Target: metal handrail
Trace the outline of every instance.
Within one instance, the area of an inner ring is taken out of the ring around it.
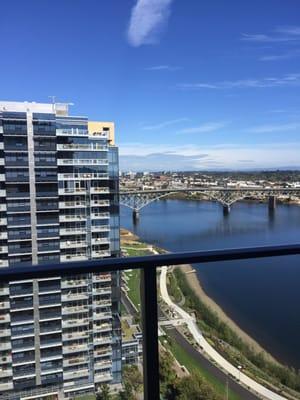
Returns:
[[[175,265],[224,261],[249,259],[295,255],[300,255],[300,244],[293,245],[289,245],[228,249],[166,254],[150,256],[123,258],[110,258],[99,260],[91,260],[76,262],[71,262],[31,266],[2,268],[0,270],[0,284],[4,282],[29,279],[33,279],[89,273],[110,272],[131,269],[141,269],[141,306],[143,337],[143,358],[144,380],[144,400],[157,400],[160,398],[159,391],[159,365],[158,342],[157,294],[157,283],[156,268],[165,265]]]

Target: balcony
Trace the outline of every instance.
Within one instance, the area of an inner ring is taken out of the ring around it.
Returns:
[[[85,215],[77,215],[73,214],[75,215],[60,215],[59,218],[59,222],[79,222],[87,220]]]
[[[60,249],[78,248],[86,247],[87,245],[86,241],[68,241],[70,240],[64,242],[60,242]]]
[[[0,239],[7,239],[8,235],[7,236],[7,232],[0,232]]]
[[[69,372],[64,372],[63,376],[65,380],[66,379],[75,379],[83,377],[85,377],[89,376],[89,370],[87,369],[78,369],[80,370],[76,370]]]
[[[10,377],[12,376],[12,369],[6,368],[0,368],[0,376],[1,378]]]
[[[9,309],[10,305],[11,304],[7,301],[1,302],[0,300],[0,308],[1,310],[5,309]]]
[[[105,238],[100,237],[98,238],[92,238],[91,242],[93,246],[94,245],[104,244],[108,244],[110,243],[110,239],[109,237],[105,237]]]
[[[10,337],[11,333],[10,329],[3,329],[1,330],[0,331],[0,338],[9,337]]]
[[[80,339],[86,339],[90,336],[89,335],[88,331],[84,332],[83,331],[79,331],[77,332],[67,333],[62,335],[62,338],[64,342],[68,341],[72,341]]]
[[[78,166],[87,165],[108,165],[108,160],[106,159],[98,159],[94,158],[96,159],[58,159],[57,161],[57,165],[62,166],[71,165],[71,166],[75,165],[74,166],[80,165]]]
[[[60,228],[60,232],[59,230],[60,235],[86,235],[87,231],[86,228],[80,227],[75,227],[73,228]]]
[[[99,325],[95,324],[94,324],[93,328],[93,332],[97,333],[111,331],[112,329],[112,324],[110,323],[103,323]]]
[[[95,143],[91,144],[79,144],[71,143],[69,144],[57,144],[57,150],[64,151],[108,151],[108,146]]]
[[[105,274],[95,275],[94,273],[93,278],[93,282],[97,283],[100,282],[110,282],[111,280],[111,274]]]
[[[110,205],[110,201],[108,200],[98,200],[92,199],[91,202],[91,206],[94,207],[109,207]]]
[[[88,131],[87,129],[77,128],[63,128],[59,129],[56,129],[56,135],[59,136],[84,136],[84,137],[88,136]]]
[[[59,208],[61,209],[72,208],[70,209],[77,208],[86,208],[86,206],[87,206],[85,201],[61,201],[63,202],[59,202]]]
[[[110,257],[111,253],[109,250],[101,250],[95,251],[97,250],[93,251],[92,252],[92,258],[105,257]]]
[[[95,321],[99,321],[103,320],[112,319],[112,313],[110,312],[106,312],[98,313],[94,312],[93,315],[94,322]]]
[[[13,382],[7,382],[5,383],[0,383],[0,392],[2,391],[9,390],[13,389]],[[1,375],[1,371],[0,373]]]
[[[94,287],[93,290],[94,295],[111,295],[111,290],[110,286],[109,288],[100,288]]]
[[[4,323],[9,323],[10,321],[10,315],[8,314],[4,314],[0,315],[0,325]]]
[[[85,195],[86,193],[86,189],[84,188],[62,188],[58,189],[58,194],[61,195]]]
[[[0,351],[6,351],[11,349],[11,342],[0,342]]]
[[[62,315],[67,315],[80,313],[84,312],[88,312],[89,310],[88,306],[76,306],[72,307],[63,307],[62,310]]]
[[[68,180],[66,181],[75,180],[88,180],[95,179],[99,180],[104,179],[109,179],[109,174],[107,173],[65,173],[63,174],[58,174],[58,180]]]
[[[94,365],[95,370],[98,370],[107,369],[112,367],[112,362],[109,360],[103,360],[101,361],[95,362]]]
[[[108,194],[110,193],[110,189],[107,187],[91,187],[90,191],[92,195],[93,194]]]
[[[106,336],[102,337],[94,337],[94,345],[100,345],[111,344],[112,340],[112,337],[110,336]]]
[[[91,215],[91,219],[109,219],[110,217],[110,213],[108,212],[100,212],[96,213],[92,212]]]
[[[65,328],[80,327],[84,325],[88,325],[89,323],[89,319],[87,318],[77,318],[79,319],[63,320],[62,323],[62,327]]]
[[[60,256],[60,260],[61,262],[74,261],[80,261],[87,260],[88,258],[86,254],[84,253],[80,254],[73,254],[75,255],[70,254],[66,255],[62,255]]]
[[[63,302],[70,301],[87,300],[88,298],[88,293],[86,292],[75,292],[73,293],[71,292],[67,294],[62,294],[62,296],[61,297]]]
[[[110,231],[110,226],[108,225],[92,225],[91,230],[93,232],[106,232]]]
[[[0,294],[1,296],[5,295],[9,295],[9,287],[7,286],[1,286],[0,289]]]
[[[78,344],[72,345],[67,345],[69,346],[64,345],[63,348],[63,354],[69,354],[81,352],[87,352],[88,350],[88,344],[86,343],[87,344],[76,345]]]
[[[168,265],[200,264],[221,261],[227,261],[296,255],[300,255],[300,245],[291,245],[289,246],[281,246],[226,250],[206,251],[190,253],[167,254],[143,257],[125,258],[117,258],[82,262],[78,263],[54,264],[43,266],[36,265],[22,268],[21,277],[19,268],[15,267],[0,270],[0,281],[5,282],[32,279],[46,279],[64,274],[63,276],[90,273],[101,273],[109,275],[110,272],[132,269],[141,269],[141,281],[142,295],[141,300],[142,322],[144,336],[143,357],[144,379],[144,400],[156,400],[160,398],[159,390],[158,337],[157,302],[157,277],[156,268]],[[100,372],[95,374],[95,381],[99,383],[104,382],[110,382],[112,378],[109,365]],[[86,357],[74,357],[63,361],[64,367],[87,363]],[[89,322],[88,318],[81,319],[62,322],[65,327],[76,326],[81,327],[85,324],[87,329]],[[95,363],[103,364],[98,358],[104,357],[111,352],[110,346],[104,349],[94,350]],[[58,350],[57,353],[42,354],[42,358],[53,359],[62,358]],[[110,318],[111,313],[105,312],[103,313],[94,313],[94,320],[102,318],[100,317]],[[241,379],[236,378],[239,375],[235,375],[235,380],[243,380],[244,374],[240,373]],[[8,362],[8,355],[4,360],[0,358],[0,363]]]
[[[3,254],[8,252],[8,246],[0,246],[0,253]]]
[[[62,280],[61,284],[61,288],[64,289],[78,287],[82,286],[86,286],[88,285],[88,281],[83,279],[65,280],[67,279],[63,280]]]

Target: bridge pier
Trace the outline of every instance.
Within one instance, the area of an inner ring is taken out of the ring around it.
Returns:
[[[140,216],[139,211],[134,209],[132,213],[133,221],[135,223],[138,221]]]
[[[231,207],[229,206],[231,205],[225,204],[223,206],[223,215],[226,216],[230,214]]]
[[[273,196],[269,196],[268,205],[269,211],[273,212],[276,208],[276,197],[272,195]]]

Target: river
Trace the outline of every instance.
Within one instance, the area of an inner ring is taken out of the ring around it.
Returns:
[[[300,256],[291,256],[256,260],[223,262],[197,265],[196,269],[202,285],[207,294],[216,301],[237,324],[279,360],[284,363],[299,369],[300,365]],[[300,230],[300,207],[296,205],[278,205],[274,214],[269,216],[267,204],[239,202],[233,205],[229,216],[223,216],[222,207],[215,202],[180,200],[159,200],[142,209],[137,225],[133,224],[131,210],[121,207],[121,226],[134,232],[144,241],[172,251],[183,251],[254,246],[298,243]]]

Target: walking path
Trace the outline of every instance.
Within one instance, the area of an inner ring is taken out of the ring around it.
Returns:
[[[206,340],[203,336],[197,325],[195,318],[190,315],[171,300],[168,293],[166,280],[167,276],[167,267],[162,267],[160,277],[160,290],[162,298],[169,307],[173,311],[182,319],[184,319],[187,326],[194,339],[198,344],[209,356],[212,359],[224,370],[229,374],[230,374],[247,387],[251,388],[255,392],[265,399],[272,400],[286,400],[286,398],[268,389],[243,373],[237,368],[231,364],[214,349]]]

